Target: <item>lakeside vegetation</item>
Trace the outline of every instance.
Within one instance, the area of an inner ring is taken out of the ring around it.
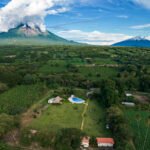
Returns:
[[[95,146],[93,139],[99,136],[107,137],[112,136],[115,140],[115,150],[131,150],[139,148],[138,144],[144,145],[145,150],[150,150],[148,141],[150,134],[149,124],[145,124],[146,120],[149,120],[150,108],[149,94],[150,92],[150,64],[149,60],[150,56],[150,49],[146,48],[105,47],[91,46],[55,46],[0,46],[0,123],[0,144],[0,149],[4,147],[11,150],[11,146],[7,146],[7,143],[12,142],[14,146],[12,148],[25,146],[25,147],[40,146],[44,150],[51,147],[58,150],[76,150],[80,145],[80,137],[84,135],[91,136],[92,138],[92,145]],[[82,117],[85,105],[73,105],[67,101],[68,97],[73,94],[84,99],[85,99],[88,106],[86,111]],[[54,106],[47,103],[48,98],[56,97],[58,95],[64,99],[63,105]],[[140,101],[134,97],[129,100],[124,93],[128,91],[132,93],[138,92],[138,96],[144,96],[148,99]],[[15,145],[13,140],[8,142],[5,136],[14,130],[18,132],[18,133],[15,139],[19,144]],[[128,101],[133,102],[136,104],[135,108],[128,108],[121,106],[121,101]],[[30,120],[26,126],[23,126],[22,122],[25,117],[21,117],[29,110],[30,110],[26,115],[26,119]],[[81,124],[84,117],[84,127],[81,131]],[[36,130],[38,134],[32,135],[31,130]],[[106,129],[106,124],[109,124],[110,130]],[[61,147],[60,142],[61,140],[64,146],[65,147]],[[41,101],[40,105],[35,105]],[[145,143],[145,133],[147,135]],[[38,142],[38,146],[33,144]],[[64,136],[66,140],[62,141]],[[71,140],[76,142],[71,143]],[[90,95],[86,96],[88,92]],[[32,108],[33,104],[36,106]],[[49,91],[51,91],[48,96]],[[141,134],[139,138],[139,133]]]

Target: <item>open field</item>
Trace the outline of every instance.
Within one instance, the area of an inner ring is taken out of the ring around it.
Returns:
[[[57,131],[58,129],[65,128],[80,128],[80,125],[82,120],[81,116],[84,105],[80,105],[76,106],[71,104],[72,103],[66,103],[59,106],[55,105],[49,105],[49,107],[42,115],[42,116],[37,119],[36,119],[30,124],[31,128],[39,130],[45,130],[45,129],[49,131]]]
[[[100,67],[96,66],[96,67],[94,66],[92,67],[80,67],[79,70],[81,73],[82,74],[88,78],[91,79],[95,79],[102,78],[104,79],[105,77],[105,79],[110,77],[110,78],[117,75],[118,70],[117,69],[117,68],[102,67]]]
[[[85,123],[83,131],[87,133],[88,135],[97,137],[102,136],[102,137],[104,136],[106,137],[110,135],[110,132],[106,130],[105,125],[105,114],[103,109],[98,102],[93,100],[89,100],[88,108],[85,116]]]
[[[64,60],[51,60],[53,61],[49,61],[44,65],[40,68],[39,67],[39,72],[46,74],[53,73],[61,73],[65,71],[66,71],[66,66],[65,68],[66,64]]]
[[[150,117],[150,112],[146,111],[142,111],[138,110],[140,111],[130,109],[126,109],[128,110],[125,110],[125,114],[126,116],[130,126],[134,134],[134,143],[137,150],[149,150],[150,148],[150,126],[148,130],[148,117]],[[145,146],[145,147],[142,146],[146,145]],[[147,139],[146,137],[147,134]]]
[[[83,104],[80,105],[72,104],[68,102],[65,102],[61,105],[49,105],[48,109],[43,113],[41,117],[38,118],[33,120],[29,126],[31,129],[35,129],[39,131],[44,131],[46,130],[50,132],[53,132],[57,131],[62,128],[76,128],[80,129],[81,128],[82,118],[82,114],[84,110],[85,105]],[[83,129],[82,131],[91,136],[106,136],[110,134],[106,132],[104,128],[104,115],[103,111],[99,108],[99,104],[97,104],[97,102],[90,100],[88,106],[85,116],[85,120],[84,124]],[[100,116],[98,115],[96,114],[100,114]]]

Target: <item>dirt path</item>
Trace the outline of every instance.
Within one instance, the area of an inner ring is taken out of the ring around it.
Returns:
[[[86,113],[88,108],[89,103],[89,99],[86,104],[85,102],[85,106],[82,114],[82,119],[81,128],[79,129],[83,130],[84,128],[85,116]]]
[[[117,68],[121,67],[123,65],[115,64],[88,64],[84,65],[75,65],[78,67],[104,67]]]
[[[21,127],[26,127],[34,118],[35,115],[36,117],[40,115],[42,110],[45,108],[47,107],[44,107],[43,109],[42,104],[48,97],[49,99],[50,94],[54,91],[48,91],[50,92],[46,92],[48,93],[39,101],[35,104],[30,107],[27,112],[23,113],[21,116]],[[35,109],[37,112],[34,112]]]
[[[149,104],[150,102],[150,98],[146,95],[142,94],[144,93],[135,92],[134,94],[133,92],[133,97],[138,101],[141,103],[145,104]]]
[[[45,100],[49,98],[49,97],[53,91],[48,91],[44,97],[39,101],[35,104],[32,105],[27,111],[28,112],[26,112],[21,115],[21,128],[23,128],[30,124],[34,118],[33,116],[36,114],[36,115],[38,118],[37,113],[37,112],[35,113],[34,110],[36,109],[38,112],[39,117],[40,115],[42,110],[46,109],[46,107],[44,107],[49,105],[42,106],[42,104]],[[20,130],[18,129],[14,129],[4,136],[5,141],[10,145],[15,146],[17,146],[19,143],[19,138]]]

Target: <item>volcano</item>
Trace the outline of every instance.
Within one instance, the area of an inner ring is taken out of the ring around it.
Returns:
[[[116,43],[111,46],[121,46],[136,47],[148,47],[149,49],[150,45],[150,40],[147,39],[139,36],[137,36],[132,38]]]
[[[70,41],[58,36],[47,30],[43,32],[38,26],[36,27],[32,27],[26,24],[22,24],[17,27],[12,29],[11,29],[7,32],[1,32],[0,35],[0,45],[54,45],[74,45],[79,44],[73,41]]]

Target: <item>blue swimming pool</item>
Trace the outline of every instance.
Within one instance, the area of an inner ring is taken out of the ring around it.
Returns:
[[[82,99],[77,97],[72,96],[68,99],[71,103],[75,103],[80,104],[85,103],[85,100]]]
[[[74,101],[77,102],[83,102],[85,101],[79,98],[75,97],[71,99]]]

